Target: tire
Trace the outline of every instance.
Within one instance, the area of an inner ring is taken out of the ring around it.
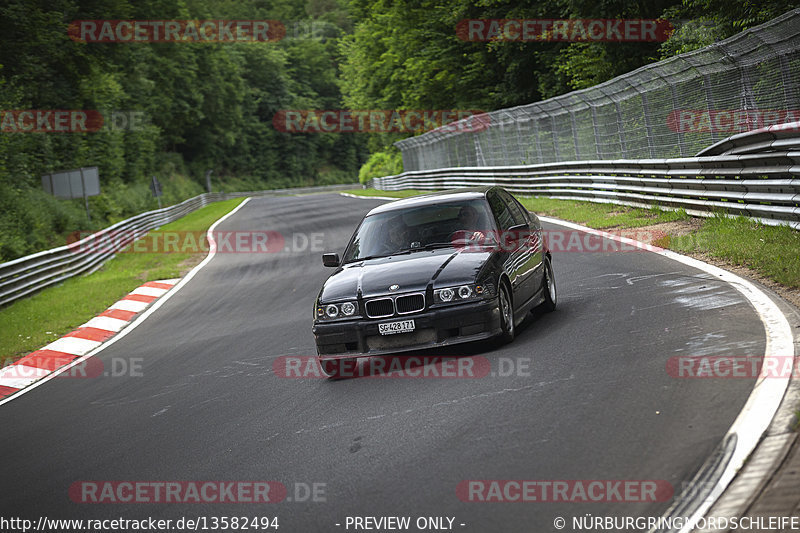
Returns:
[[[557,303],[557,293],[555,277],[553,271],[550,257],[545,255],[544,264],[544,274],[542,282],[542,290],[544,294],[544,302],[537,307],[544,312],[551,312],[555,310]]]
[[[512,342],[515,336],[515,326],[513,302],[506,283],[501,282],[498,300],[500,311],[501,326],[502,332],[497,336],[498,344],[506,344]]]
[[[341,379],[352,376],[356,359],[318,359],[319,365],[323,375],[330,379]]]

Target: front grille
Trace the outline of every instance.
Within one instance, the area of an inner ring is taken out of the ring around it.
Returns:
[[[387,297],[379,298],[367,301],[365,305],[368,318],[379,318],[388,317],[396,314],[407,314],[417,312],[423,310],[425,306],[425,300],[423,292],[392,297]]]
[[[366,304],[366,308],[367,316],[371,318],[378,318],[394,315],[394,305],[391,298],[382,298],[369,301]]]
[[[424,295],[420,293],[421,294],[415,294],[400,296],[395,299],[395,304],[398,314],[403,314],[415,312],[424,309],[425,304],[424,299]]]

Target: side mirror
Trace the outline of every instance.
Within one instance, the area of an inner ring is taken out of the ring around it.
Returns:
[[[340,256],[336,253],[326,253],[322,255],[323,265],[326,267],[336,267],[340,266]]]
[[[531,231],[528,223],[515,225],[510,227],[507,231],[511,236],[513,241],[522,241],[526,240],[530,237]]]
[[[527,241],[531,234],[530,228],[528,224],[518,224],[510,227],[502,232],[500,246],[503,251],[507,252],[511,252],[515,251]]]

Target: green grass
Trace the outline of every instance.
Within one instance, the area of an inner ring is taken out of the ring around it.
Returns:
[[[742,217],[733,218],[720,215],[703,220],[700,229],[683,236],[666,236],[654,244],[682,253],[692,253],[709,255],[734,265],[746,267],[761,275],[790,288],[800,288],[800,232],[787,226],[766,226]],[[669,211],[658,208],[644,209],[616,205],[567,200],[558,200],[545,197],[525,197],[517,196],[526,208],[535,213],[567,220],[598,229],[640,227],[666,222],[687,220],[691,218],[683,210]],[[408,197],[430,191],[383,191],[372,189],[346,191],[354,194],[372,196]]]
[[[663,210],[655,207],[648,209],[636,208],[609,204],[567,200],[559,200],[542,197],[518,197],[522,204],[531,211],[539,215],[550,216],[575,222],[598,229],[614,227],[628,228],[645,226],[660,223],[681,220],[686,220],[690,218],[684,210],[673,211]]]
[[[787,226],[766,226],[742,217],[731,218],[722,216],[716,216],[705,220],[700,231],[685,236],[671,237],[667,245],[670,249],[684,253],[706,253],[716,258],[749,268],[787,287],[800,288],[800,232]]]
[[[105,263],[101,269],[94,273],[69,279],[63,283],[16,302],[0,311],[0,366],[25,355],[41,347],[75,328],[103,311],[126,294],[146,281],[174,278],[201,260],[206,253],[118,253],[115,257]],[[204,232],[217,220],[242,202],[242,198],[213,203],[150,233],[193,231]]]

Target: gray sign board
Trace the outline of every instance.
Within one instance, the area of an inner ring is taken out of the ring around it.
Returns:
[[[65,171],[43,175],[42,180],[43,187],[45,191],[59,198],[72,199],[98,195],[100,194],[99,174],[98,167],[86,167],[80,169]]]

